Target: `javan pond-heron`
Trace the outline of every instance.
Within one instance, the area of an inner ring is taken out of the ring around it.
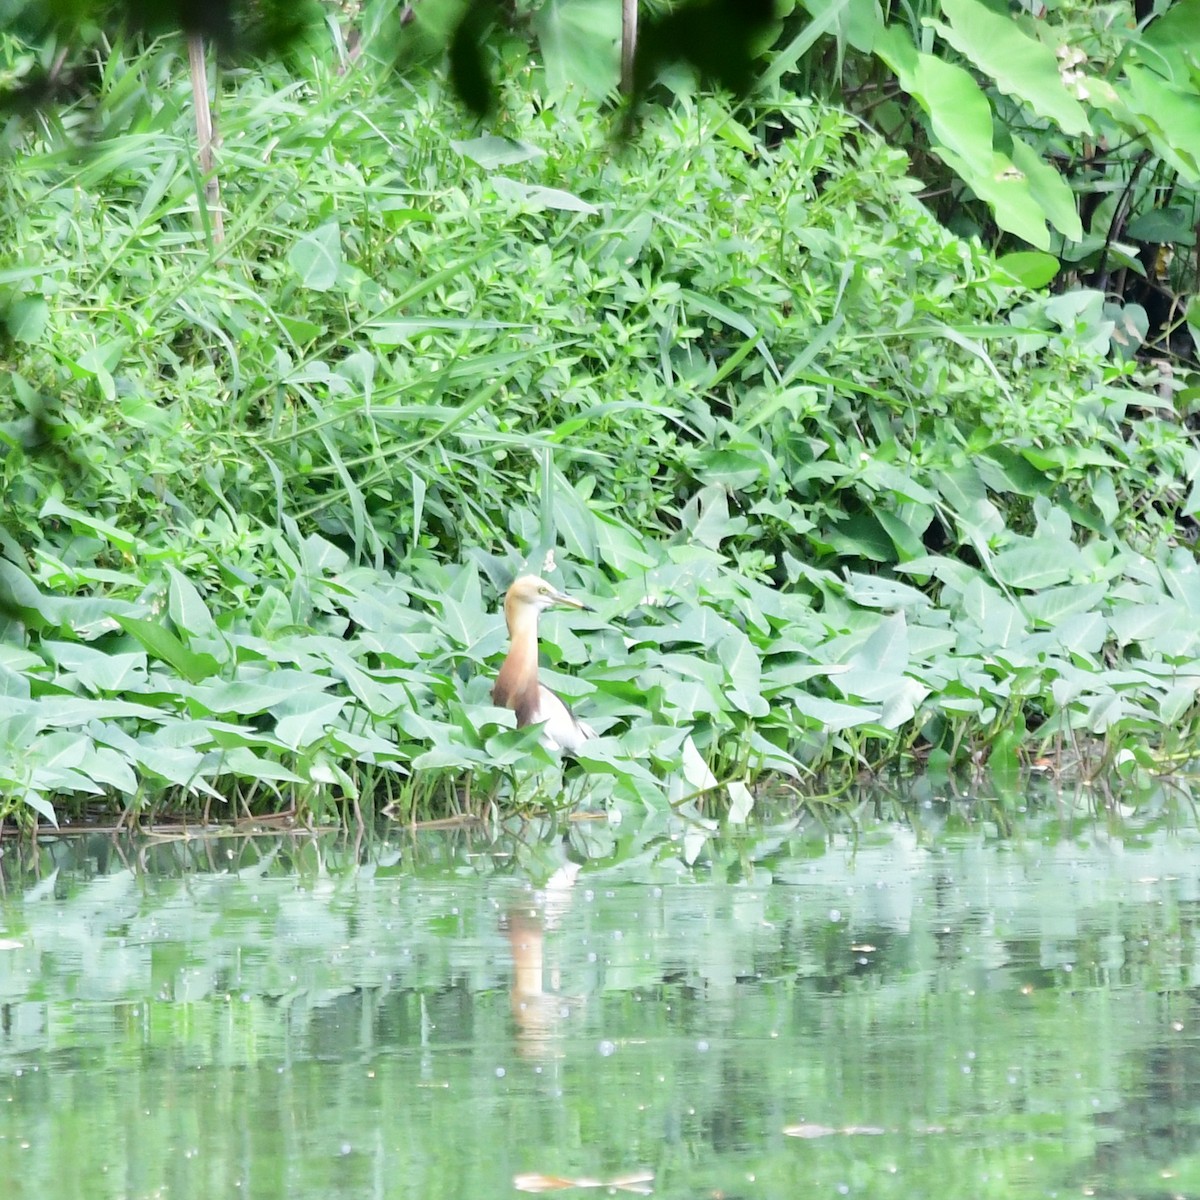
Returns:
[[[504,608],[510,640],[510,649],[497,677],[492,693],[493,704],[514,710],[518,727],[543,723],[541,742],[547,749],[577,754],[587,740],[597,735],[589,726],[578,720],[565,703],[538,679],[538,619],[541,612],[549,607],[566,607],[587,610],[588,606],[579,600],[559,591],[540,577],[528,575],[515,580],[506,592]]]

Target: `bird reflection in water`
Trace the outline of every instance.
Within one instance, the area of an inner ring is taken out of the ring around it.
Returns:
[[[512,953],[513,971],[510,999],[516,1030],[517,1049],[525,1058],[547,1058],[561,1053],[557,1046],[563,1024],[580,1000],[561,995],[561,971],[557,965],[546,968],[546,935],[557,927],[571,903],[571,890],[580,871],[578,863],[566,862],[554,872],[543,889],[530,893],[525,903],[511,905],[502,921]]]

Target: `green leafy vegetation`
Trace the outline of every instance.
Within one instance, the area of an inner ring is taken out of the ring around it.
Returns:
[[[563,793],[568,804],[712,806],[744,817],[767,774],[811,794],[898,762],[1013,770],[1049,749],[1061,763],[1142,773],[1188,758],[1195,740],[1200,669],[1200,568],[1178,539],[1196,514],[1197,449],[1151,377],[1110,349],[1118,331],[1099,291],[1047,297],[1026,291],[977,244],[946,233],[916,198],[906,159],[842,113],[777,92],[745,111],[687,93],[653,111],[627,147],[606,140],[610,117],[575,91],[552,95],[537,72],[510,81],[495,130],[468,125],[432,76],[398,78],[369,52],[342,74],[324,60],[231,73],[219,102],[225,243],[213,244],[191,161],[186,62],[171,44],[109,46],[87,99],[22,125],[4,167],[0,238],[16,251],[0,282],[11,405],[0,425],[0,484],[5,500],[0,566],[0,817],[51,819],[102,802],[129,814],[235,815],[291,808],[316,821],[383,810],[411,820],[553,797],[559,781],[536,741],[488,698],[506,639],[496,597],[528,567],[592,601],[595,616],[548,616],[542,629],[550,682],[601,731]]]
[[[1066,287],[1081,281],[1106,293],[1105,307],[1121,352],[1131,355],[1145,344],[1195,370],[1200,315],[1191,299],[1197,290],[1196,221],[1200,197],[1200,109],[1194,73],[1200,42],[1200,0],[1003,5],[992,0],[918,0],[886,14],[868,0],[801,0],[788,7],[778,55],[767,71],[800,92],[846,104],[890,140],[907,148],[915,171],[928,185],[930,202],[949,226],[1009,250],[1008,268],[1028,286],[1039,287],[1061,272]]]

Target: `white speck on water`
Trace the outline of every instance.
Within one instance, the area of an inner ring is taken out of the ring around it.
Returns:
[[[830,910],[828,915],[830,922],[835,923],[840,922],[842,915],[841,911],[835,908]]]
[[[598,1043],[598,1051],[602,1057],[607,1057],[612,1055],[616,1051],[616,1046],[614,1042],[605,1038]]]
[[[506,1071],[504,1067],[500,1066],[495,1069],[495,1073],[497,1078],[502,1078],[506,1075]]]
[[[710,1048],[709,1044],[706,1040],[700,1039],[696,1045],[697,1051],[701,1053],[706,1053]]]

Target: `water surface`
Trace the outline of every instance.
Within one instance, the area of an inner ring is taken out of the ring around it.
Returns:
[[[99,835],[45,844],[35,852],[4,844],[0,876],[0,1180],[11,1199],[175,1197],[494,1197],[576,1182],[668,1197],[929,1197],[1174,1196],[1200,1193],[1200,1011],[1197,1004],[1197,835],[1191,823],[1051,808],[1004,834],[983,806],[925,805],[903,821],[859,814],[856,833],[806,819],[724,836],[664,819],[635,830],[577,823],[543,840],[544,830],[406,835],[371,842],[272,836],[120,844]]]

